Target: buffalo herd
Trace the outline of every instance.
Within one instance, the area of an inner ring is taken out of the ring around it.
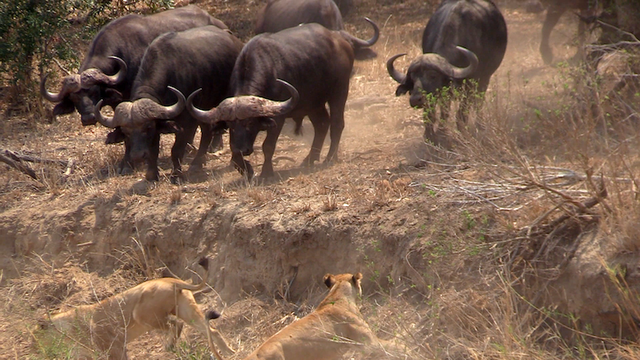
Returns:
[[[44,98],[56,104],[52,112],[56,115],[79,111],[83,125],[101,124],[112,129],[107,138],[106,143],[124,142],[125,154],[118,168],[119,173],[130,173],[138,162],[147,162],[146,180],[159,180],[157,164],[161,134],[175,133],[171,156],[173,165],[170,180],[177,183],[182,178],[181,161],[199,126],[202,134],[199,148],[190,168],[201,168],[211,140],[228,130],[232,165],[248,179],[254,176],[252,165],[243,158],[251,154],[258,132],[267,131],[262,147],[264,160],[261,178],[274,176],[272,161],[278,138],[286,118],[294,119],[298,134],[304,117],[309,117],[314,130],[314,139],[303,166],[311,166],[319,160],[326,134],[330,133],[330,146],[324,162],[336,161],[341,135],[345,126],[344,115],[354,60],[371,59],[377,55],[371,48],[379,38],[379,27],[368,18],[374,34],[366,41],[345,32],[339,4],[347,3],[333,0],[270,0],[258,13],[255,30],[257,35],[244,44],[234,36],[224,23],[192,5],[146,16],[128,15],[110,22],[94,38],[78,72],[64,77],[56,94],[47,90],[45,75],[41,81],[41,93]],[[507,44],[507,28],[502,14],[491,0],[443,0],[426,24],[422,40],[422,55],[413,60],[405,72],[399,71],[393,63],[405,53],[388,58],[387,67],[390,77],[399,83],[395,95],[409,94],[409,105],[423,109],[426,116],[425,139],[435,141],[432,99],[441,97],[449,89],[457,89],[465,95],[458,108],[467,109],[466,99],[477,99],[472,92],[486,92],[491,77],[503,60]],[[551,60],[547,29],[555,19],[546,20],[541,48],[545,63]],[[112,116],[101,114],[101,107],[107,105],[115,110]],[[466,115],[460,111],[455,117],[460,128]],[[554,16],[564,9],[553,7],[549,12]]]

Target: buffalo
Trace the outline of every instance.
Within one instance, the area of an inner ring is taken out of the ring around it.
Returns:
[[[95,125],[94,106],[101,98],[105,105],[115,106],[122,101],[130,99],[132,86],[137,74],[145,50],[154,39],[165,32],[180,31],[202,26],[213,25],[226,30],[226,25],[196,6],[187,6],[181,8],[170,10],[147,16],[132,14],[114,20],[103,27],[93,40],[77,74],[69,74],[63,78],[61,90],[57,93],[52,93],[46,90],[46,75],[41,82],[41,93],[44,98],[57,104],[53,110],[54,115],[68,114],[76,110],[80,113],[82,125]]]
[[[343,30],[344,28],[341,12],[335,2],[331,0],[270,0],[258,13],[255,30],[256,35],[266,32],[273,33],[302,24],[315,23],[322,25],[328,29],[333,30]],[[360,46],[356,42],[354,49],[356,59],[363,60],[374,58],[377,54],[371,50],[368,45]]]
[[[501,13],[491,0],[445,0],[439,6],[428,22],[423,34],[422,45],[423,54],[411,63],[405,76],[394,68],[394,60],[406,54],[399,54],[392,57],[386,62],[389,75],[400,84],[396,91],[396,97],[410,92],[410,106],[425,108],[429,117],[425,130],[425,137],[436,142],[433,114],[433,103],[427,99],[438,98],[443,101],[442,111],[446,113],[449,107],[448,97],[443,94],[446,88],[453,87],[460,89],[463,94],[461,108],[465,110],[472,98],[471,91],[476,90],[480,92],[486,91],[491,77],[501,63],[506,50],[507,40],[507,30],[505,21]]]
[[[120,127],[126,139],[126,151],[134,163],[146,160],[148,165],[146,175],[146,180],[155,181],[159,177],[157,163],[159,149],[160,133],[175,133],[175,140],[171,153],[173,168],[170,181],[176,182],[182,177],[181,162],[187,144],[194,135],[199,124],[202,130],[200,146],[190,168],[199,168],[203,165],[207,149],[215,129],[210,124],[201,124],[184,109],[185,101],[183,93],[190,93],[202,87],[203,95],[197,106],[208,107],[217,106],[227,95],[231,75],[236,59],[242,48],[242,43],[227,31],[214,26],[206,26],[183,31],[166,33],[155,39],[146,50],[131,91],[131,101],[122,102],[115,107],[113,117],[103,116],[100,112],[101,100],[95,108],[98,121],[103,125],[111,128]],[[178,102],[171,106],[160,105],[175,102],[177,96]]]
[[[578,25],[578,35],[579,47],[585,42],[585,34],[587,30],[587,24],[593,23],[597,20],[614,25],[613,27],[609,26],[601,26],[602,31],[598,39],[598,43],[604,43],[615,42],[618,35],[614,27],[618,25],[617,21],[616,6],[612,0],[603,0],[599,2],[599,7],[597,1],[585,0],[567,0],[563,1],[553,1],[549,3],[543,25],[540,46],[540,53],[545,64],[551,64],[553,60],[553,52],[549,43],[551,32],[558,22],[561,16],[568,10],[576,10],[579,18]],[[574,60],[582,58],[582,52],[579,50],[574,57]]]
[[[337,5],[331,0],[270,0],[258,13],[255,30],[256,34],[267,32],[273,33],[305,23],[317,23],[322,25],[331,30],[340,30],[344,29],[341,13]]]
[[[553,52],[549,44],[550,34],[562,15],[569,9],[573,9],[581,11],[587,11],[589,0],[566,0],[564,1],[554,1],[549,4],[543,25],[540,46],[540,53],[545,64],[550,64],[553,59]],[[579,21],[578,28],[578,35],[582,40],[586,29],[584,21]]]
[[[267,135],[262,147],[264,155],[261,177],[266,178],[274,175],[272,160],[278,138],[286,117],[293,118],[297,125],[295,132],[299,133],[303,118],[308,115],[315,131],[311,151],[302,163],[309,166],[319,159],[324,140],[330,128],[331,145],[325,161],[329,162],[337,160],[337,151],[344,125],[344,111],[354,59],[354,46],[372,46],[378,34],[377,26],[367,19],[374,27],[376,34],[373,39],[367,42],[356,38],[343,31],[332,31],[318,24],[306,24],[271,34],[262,34],[255,37],[246,44],[236,62],[231,81],[231,91],[233,97],[225,100],[216,108],[207,111],[201,110],[189,104],[195,93],[189,97],[187,107],[199,121],[211,123],[224,122],[229,129],[232,162],[238,170],[250,179],[254,174],[251,164],[242,158],[253,153],[253,146],[258,132],[266,130]],[[268,99],[283,100],[289,97],[293,89],[277,84],[277,79],[281,79],[292,85],[299,93],[299,100],[295,101],[295,97],[280,105],[261,106]],[[260,99],[261,107],[247,104],[246,98]]]

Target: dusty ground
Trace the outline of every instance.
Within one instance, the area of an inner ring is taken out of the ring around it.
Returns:
[[[385,60],[398,52],[409,52],[408,59],[396,61],[403,70],[420,50],[420,35],[433,8],[415,1],[383,1],[379,7],[359,6],[347,19],[349,30],[366,39],[370,31],[361,16],[371,16],[381,27],[383,33],[375,48],[379,58],[355,64],[338,164],[305,169],[297,167],[309,150],[313,130],[307,122],[303,138],[295,137],[289,126],[281,137],[275,154],[278,179],[268,184],[246,183],[229,165],[229,149],[209,156],[204,174],[191,174],[188,182],[176,187],[168,182],[170,137],[163,140],[160,182],[153,184],[142,181],[143,171],[130,176],[116,176],[113,169],[124,149],[103,144],[107,130],[100,127],[82,128],[77,114],[61,117],[52,123],[38,121],[36,112],[4,118],[0,126],[0,147],[29,152],[41,157],[76,161],[72,174],[64,177],[64,167],[36,166],[41,181],[35,181],[3,164],[0,176],[0,294],[2,298],[0,329],[0,358],[62,358],[49,346],[40,345],[28,330],[43,313],[95,301],[160,274],[164,266],[182,278],[194,278],[189,270],[202,254],[211,257],[214,271],[208,281],[213,290],[197,296],[199,301],[224,313],[217,326],[238,351],[231,359],[241,359],[281,327],[311,311],[324,295],[321,280],[324,273],[361,272],[365,275],[363,313],[381,338],[394,339],[405,347],[407,358],[517,358],[517,352],[502,351],[492,344],[504,344],[500,337],[508,326],[490,321],[492,307],[506,308],[510,297],[494,289],[503,280],[494,274],[504,265],[503,245],[515,240],[504,235],[531,224],[554,203],[538,189],[519,188],[516,175],[494,170],[489,158],[468,156],[467,146],[450,153],[434,149],[422,142],[422,114],[408,106],[408,97],[394,97],[396,84],[386,73]],[[568,149],[568,135],[545,127],[572,91],[566,65],[544,67],[537,50],[542,16],[523,13],[518,3],[500,2],[510,32],[506,58],[491,83],[483,115],[509,126],[525,156],[538,166],[566,167],[583,170],[574,162],[579,149]],[[187,358],[202,356],[202,338],[190,331],[180,351],[165,353],[159,336],[148,335],[128,346],[133,359]],[[213,1],[202,5],[228,24],[243,40],[248,40],[257,3],[248,1],[226,2]],[[551,39],[558,60],[571,58],[575,19],[566,15]],[[588,186],[582,182],[564,190],[578,200],[589,196]],[[482,351],[471,341],[468,333],[493,334],[478,342],[489,348]],[[250,159],[258,173],[263,158],[258,146]],[[638,174],[638,166],[630,159],[629,174]],[[631,196],[623,182],[618,193]],[[562,311],[577,311],[566,303]]]

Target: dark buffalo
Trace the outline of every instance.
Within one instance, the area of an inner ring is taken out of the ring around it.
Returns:
[[[347,16],[352,11],[355,6],[354,4],[354,0],[333,0],[337,5],[340,11],[343,16]]]
[[[97,120],[103,125],[112,128],[119,127],[126,138],[127,151],[134,163],[146,159],[148,165],[146,179],[152,181],[158,179],[157,162],[159,149],[160,133],[175,133],[176,137],[171,154],[173,169],[171,180],[175,182],[181,175],[181,160],[184,154],[187,143],[192,139],[199,124],[187,111],[183,111],[185,102],[182,92],[189,94],[202,87],[205,96],[201,97],[198,106],[207,107],[217,106],[227,95],[231,75],[236,59],[242,48],[242,43],[227,31],[214,26],[206,26],[179,32],[171,32],[160,36],[153,41],[146,50],[132,89],[131,101],[123,102],[115,107],[114,116],[108,119],[100,113],[101,101],[96,107]],[[208,124],[200,124],[202,131],[201,145],[190,167],[201,167],[212,136],[212,126]],[[176,96],[179,102],[172,106],[160,105],[175,102]]]
[[[569,10],[576,10],[579,18],[578,25],[578,42],[580,47],[584,43],[588,24],[596,22],[596,19],[615,26],[613,27],[605,26],[601,27],[602,31],[597,42],[604,43],[615,42],[619,36],[615,28],[618,24],[616,10],[616,6],[613,0],[603,0],[599,1],[589,0],[565,0],[563,1],[553,1],[549,2],[545,19],[543,24],[540,47],[540,52],[545,64],[550,64],[553,60],[553,52],[549,42],[551,33],[562,15]],[[580,59],[582,56],[582,51],[578,50],[573,59]]]
[[[265,6],[258,13],[255,30],[256,34],[267,32],[273,33],[302,24],[309,23],[317,23],[322,25],[331,30],[343,30],[343,25],[342,16],[336,4],[331,0],[269,0]]]
[[[550,64],[553,59],[553,52],[549,43],[551,32],[558,22],[561,16],[569,9],[579,10],[580,12],[588,10],[589,0],[565,0],[563,1],[553,1],[549,4],[543,25],[540,46],[540,52],[545,64]],[[584,21],[579,21],[578,28],[578,35],[582,40],[586,29]]]
[[[129,15],[114,20],[101,29],[92,42],[78,73],[66,76],[62,81],[62,89],[56,95],[46,90],[46,76],[41,82],[41,92],[43,97],[52,102],[59,103],[53,108],[54,115],[69,114],[75,109],[80,113],[83,126],[96,124],[94,106],[101,98],[105,105],[116,106],[119,102],[130,99],[132,87],[144,53],[149,44],[158,36],[169,31],[181,31],[202,26],[213,25],[223,29],[227,29],[225,24],[211,16],[205,11],[195,6],[187,6],[181,8],[170,10],[147,16]],[[105,74],[116,74],[111,76]]]
[[[270,0],[258,13],[255,31],[258,34],[267,32],[274,33],[303,24],[317,23],[331,30],[344,30],[341,12],[335,2],[331,0]],[[356,59],[362,60],[372,58],[377,55],[370,49],[368,45],[360,46],[356,42],[354,48]]]
[[[320,154],[325,137],[330,128],[331,145],[325,161],[330,162],[337,159],[337,151],[344,125],[344,110],[354,58],[354,43],[366,43],[342,31],[332,31],[318,24],[306,24],[276,33],[258,35],[247,43],[238,58],[231,78],[231,90],[234,97],[224,101],[217,108],[207,111],[200,110],[188,104],[187,108],[201,121],[210,123],[225,122],[229,129],[233,165],[242,173],[252,178],[254,169],[243,157],[252,154],[254,142],[259,131],[266,130],[267,135],[262,147],[265,160],[260,176],[269,177],[274,174],[272,160],[277,140],[287,116],[296,120],[298,133],[303,118],[308,115],[314,128],[314,138],[310,153],[303,163],[309,166],[320,159]],[[269,105],[268,109],[247,105],[243,99],[250,98],[283,100],[289,97],[292,90],[277,84],[276,79],[282,79],[291,84],[299,93],[299,101],[293,105],[281,106]],[[330,112],[326,107],[328,102]]]
[[[471,96],[470,91],[475,90],[482,92],[486,91],[491,77],[501,63],[506,50],[507,40],[507,30],[504,18],[494,3],[488,0],[445,0],[439,6],[428,22],[424,32],[422,44],[423,54],[411,63],[405,76],[394,68],[394,61],[405,54],[396,55],[390,58],[387,63],[388,72],[393,79],[400,83],[396,91],[397,96],[410,92],[410,106],[419,107],[431,107],[433,103],[428,103],[425,94],[437,94],[445,87],[453,86],[461,89],[465,94],[461,108],[465,108]],[[427,138],[435,141],[432,124],[427,124],[425,134]],[[445,101],[441,109],[446,112],[448,105]]]

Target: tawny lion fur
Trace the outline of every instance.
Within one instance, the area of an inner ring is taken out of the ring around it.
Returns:
[[[159,329],[170,332],[170,346],[174,346],[182,327],[171,315],[194,327],[207,337],[209,347],[218,360],[222,360],[212,341],[228,353],[233,353],[219,332],[210,326],[208,320],[198,306],[191,291],[201,290],[205,286],[208,273],[208,262],[204,259],[200,263],[207,271],[201,283],[195,285],[173,278],[163,278],[147,281],[123,292],[107,298],[96,304],[79,306],[71,310],[53,315],[50,319],[57,330],[80,342],[85,349],[90,348],[96,350],[99,356],[105,355],[109,360],[121,360],[128,359],[126,348],[126,344],[141,335],[153,329]]]
[[[346,273],[338,275],[326,274],[323,281],[330,289],[329,293],[314,311],[303,318],[292,323],[271,337],[244,360],[326,360],[343,359],[343,355],[350,351],[374,352],[378,354],[377,358],[383,358],[386,353],[382,347],[381,340],[377,339],[360,312],[356,301],[362,292],[360,282],[363,274],[359,273],[354,275]]]

